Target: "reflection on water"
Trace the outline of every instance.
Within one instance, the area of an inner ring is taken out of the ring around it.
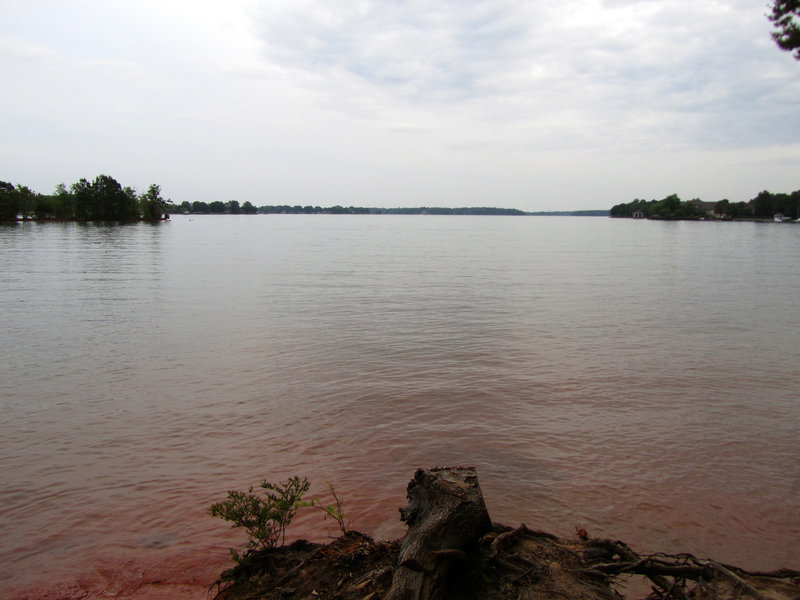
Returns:
[[[0,302],[4,352],[0,396],[2,577],[18,590],[46,583],[101,597],[113,592],[155,598],[168,587],[171,597],[199,597],[228,559],[226,547],[241,544],[242,536],[204,512],[228,490],[294,474],[307,475],[321,495],[328,479],[335,483],[353,527],[383,538],[403,534],[397,513],[414,468],[436,464],[475,464],[492,518],[569,535],[578,524],[594,535],[621,538],[640,550],[687,551],[754,568],[798,567],[794,542],[800,535],[800,404],[797,399],[800,269],[795,258],[800,230],[791,225],[640,222],[573,218],[314,216],[177,217],[170,223],[116,227],[26,224],[0,231]],[[310,514],[299,518],[295,534],[324,539],[330,523]]]

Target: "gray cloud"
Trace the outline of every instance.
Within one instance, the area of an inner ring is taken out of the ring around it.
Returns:
[[[662,136],[671,131],[685,143],[758,145],[796,141],[798,113],[795,103],[787,100],[800,89],[790,72],[792,65],[778,65],[762,13],[750,3],[690,2],[561,2],[558,7],[530,8],[514,3],[474,4],[458,2],[428,3],[416,2],[372,3],[300,3],[258,13],[256,30],[264,45],[264,57],[287,68],[315,73],[320,87],[345,74],[397,101],[422,105],[434,110],[472,102],[487,115],[500,107],[506,112],[498,118],[557,120],[566,112],[580,113],[575,122],[581,127],[592,121],[603,135],[606,127],[618,129],[634,119],[658,121],[652,134]],[[768,113],[759,109],[766,102],[773,108]]]
[[[107,172],[141,188],[156,180],[173,199],[240,199],[257,203],[436,204],[492,203],[523,208],[602,207],[637,196],[655,197],[673,193],[746,200],[763,188],[794,190],[800,166],[800,65],[772,44],[764,7],[746,0],[598,0],[522,3],[503,0],[472,2],[270,0],[193,1],[0,0],[0,71],[11,93],[0,94],[0,177],[47,191],[56,183]]]

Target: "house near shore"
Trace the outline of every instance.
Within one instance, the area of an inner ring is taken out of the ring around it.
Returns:
[[[688,202],[693,205],[698,209],[704,212],[708,216],[717,217],[721,216],[716,214],[715,210],[716,202],[708,202],[697,199],[694,199]]]

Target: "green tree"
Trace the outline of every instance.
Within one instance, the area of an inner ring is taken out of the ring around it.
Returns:
[[[130,190],[126,193],[116,179],[107,175],[98,175],[92,183],[92,193],[95,197],[97,209],[97,214],[94,219],[98,221],[120,221],[130,219],[133,215],[129,213],[131,203],[135,201],[135,194]],[[138,205],[136,208],[138,217]]]
[[[752,206],[754,215],[758,217],[772,217],[776,211],[775,210],[775,196],[767,190],[762,190],[755,198],[750,201],[750,205]]]
[[[60,183],[56,187],[52,196],[52,201],[54,217],[58,219],[70,219],[75,217],[75,208],[74,197],[69,191],[64,183]]]
[[[728,208],[728,214],[733,218],[748,217],[753,215],[753,211],[751,206],[747,202],[743,202],[731,203]]]
[[[79,220],[91,220],[97,211],[91,184],[83,177],[77,182],[71,185],[71,193],[74,199],[75,207],[75,218]]]
[[[103,221],[124,221],[139,218],[139,209],[135,191],[130,188],[123,190],[122,186],[112,177],[105,175],[98,175],[91,184],[85,178],[72,185],[72,192],[75,199],[75,217],[80,220]]]
[[[135,215],[138,216],[140,215],[139,208],[139,200],[138,195],[134,187],[126,186],[122,189],[126,197],[126,202],[131,209],[135,206]]]
[[[14,185],[4,181],[0,181],[0,221],[15,221],[19,212],[18,199],[18,195]]]
[[[18,199],[18,210],[22,213],[23,220],[31,217],[34,213],[36,205],[36,195],[29,187],[22,185],[17,185],[16,192]]]
[[[161,196],[161,191],[160,186],[156,184],[152,184],[144,194],[139,199],[140,212],[143,220],[148,221],[158,221],[162,219],[162,216],[168,216],[168,211],[167,202]]]
[[[34,204],[34,215],[36,219],[49,219],[55,217],[55,207],[53,201],[53,197],[40,194],[37,193]]]
[[[661,201],[662,207],[672,212],[677,211],[681,206],[681,200],[677,194],[671,194],[665,198]]]
[[[118,221],[124,221],[139,218],[139,208],[135,190],[129,187],[124,189],[114,178],[106,175],[99,175],[92,184],[93,190],[97,197],[98,204],[101,208],[99,220]]]
[[[792,218],[796,220],[800,218],[800,190],[797,190],[788,195],[789,210],[787,210],[787,213],[792,215]]]
[[[794,58],[800,61],[800,0],[774,0],[771,7],[773,11],[767,16],[777,30],[771,34],[773,39],[780,48],[785,51],[794,51]]]

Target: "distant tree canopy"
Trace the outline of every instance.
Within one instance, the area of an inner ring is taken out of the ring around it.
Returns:
[[[800,0],[774,0],[771,7],[772,13],[767,15],[769,19],[777,30],[771,34],[773,39],[780,48],[786,51],[794,51],[794,58],[800,61]]]
[[[506,215],[510,216],[517,215],[525,215],[523,211],[516,209],[511,209],[492,207],[462,207],[458,208],[436,207],[422,207],[416,208],[377,209],[382,213],[387,214],[420,214],[443,215]]]
[[[258,207],[258,212],[264,214],[370,214],[370,209],[361,207],[345,207],[338,205],[331,207],[324,208],[320,206],[314,206],[308,205],[304,206],[296,205],[292,206],[288,205],[266,205]]]
[[[139,199],[141,215],[142,219],[148,221],[156,221],[161,219],[163,215],[168,214],[168,210],[167,201],[162,198],[160,187],[156,184],[152,184],[147,191]]]
[[[394,214],[417,215],[421,214],[440,215],[524,215],[524,212],[516,209],[511,209],[488,207],[465,207],[459,208],[437,207],[370,208],[349,206],[345,207],[338,205],[325,208],[311,205],[301,206],[279,205],[275,206],[260,206],[257,212],[269,214]]]
[[[749,201],[755,216],[770,217],[781,212],[784,216],[794,219],[800,218],[800,189],[790,193],[782,193],[774,194],[765,190],[760,192],[757,196]]]
[[[712,204],[703,202],[698,198],[683,203],[675,193],[661,200],[647,200],[636,199],[632,202],[615,205],[610,211],[611,217],[637,217],[672,220],[705,218],[709,216],[732,219],[739,218],[772,218],[777,212],[793,219],[800,219],[800,190],[788,194],[784,193],[774,194],[765,190],[747,202],[732,203],[727,198]]]
[[[636,199],[632,202],[615,205],[610,210],[610,217],[635,217],[640,216],[644,218],[673,220],[688,219],[698,219],[704,216],[706,212],[701,201],[697,198],[683,203],[677,194],[672,194],[660,200],[650,200]]]
[[[132,187],[123,187],[114,179],[106,175],[100,175],[91,182],[84,178],[68,187],[64,183],[59,184],[51,195],[37,194],[25,186],[0,181],[0,221],[14,221],[20,218],[44,220],[49,219],[91,221],[125,221],[138,220],[155,221],[167,217],[172,211],[187,214],[393,214],[420,215],[522,215],[533,214],[606,215],[609,211],[577,211],[558,213],[527,213],[517,209],[490,207],[413,207],[385,208],[345,206],[338,205],[327,207],[307,205],[268,205],[257,207],[248,200],[241,204],[236,200],[204,202],[200,201],[184,201],[178,206],[162,198],[160,185],[152,184],[145,193],[138,195]]]
[[[238,201],[232,200],[227,202],[215,201],[208,203],[200,201],[189,202],[185,201],[177,208],[185,214],[255,214],[259,211],[251,202],[247,201],[240,206]]]
[[[20,203],[20,196],[15,186],[7,182],[0,181],[0,221],[16,220],[18,212],[18,207]]]
[[[84,178],[68,187],[62,183],[57,186],[52,195],[36,194],[26,186],[0,182],[0,220],[9,221],[34,218],[40,220],[115,221],[113,222],[140,220],[156,221],[169,216],[169,202],[161,197],[160,187],[154,183],[140,198],[132,187],[123,187],[113,178],[107,175],[99,175],[91,182]]]
[[[84,221],[125,221],[139,218],[139,207],[134,189],[124,188],[114,179],[106,175],[98,175],[91,184],[85,178],[71,186],[71,191],[74,197],[74,211],[76,219]]]

